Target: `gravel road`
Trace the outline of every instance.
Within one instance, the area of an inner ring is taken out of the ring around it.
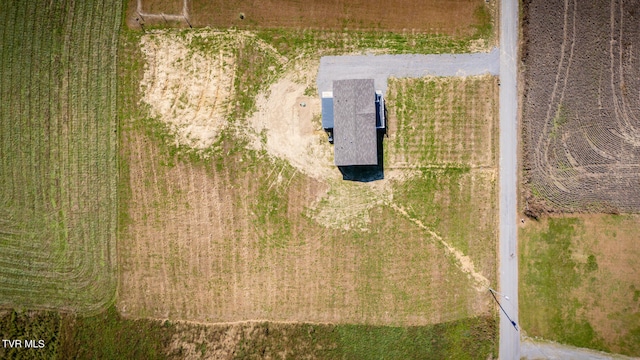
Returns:
[[[495,47],[490,53],[455,54],[421,55],[368,55],[346,56],[326,56],[321,58],[317,80],[317,84],[319,93],[332,90],[332,81],[338,79],[356,79],[373,78],[376,90],[381,90],[386,93],[388,77],[421,77],[430,75],[435,76],[465,76],[486,74],[499,75],[499,51]]]
[[[518,313],[518,267],[517,244],[517,191],[517,141],[518,137],[517,110],[517,47],[518,25],[518,0],[501,0],[500,48],[500,80],[501,84],[499,96],[500,100],[500,196],[499,205],[500,211],[499,246],[500,266],[499,270],[500,292],[509,297],[513,306],[509,313],[509,317],[519,324]],[[520,334],[511,323],[505,314],[501,313],[499,355],[499,359],[520,359]]]
[[[628,360],[633,358],[617,354],[613,354],[605,353],[589,349],[578,348],[565,345],[548,342],[533,341],[528,339],[522,341],[521,346],[521,354],[522,358],[530,360],[588,360]]]

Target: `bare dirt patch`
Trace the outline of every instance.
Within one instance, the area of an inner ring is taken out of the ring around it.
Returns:
[[[166,124],[174,134],[179,144],[200,150],[210,147],[221,129],[225,126],[229,101],[233,94],[234,57],[230,48],[223,41],[229,41],[220,33],[179,34],[174,32],[156,32],[145,35],[141,38],[141,51],[145,55],[146,65],[141,87],[143,93],[142,102],[149,106],[151,115],[159,119]],[[221,42],[215,51],[204,52],[189,44],[195,37],[204,37]]]
[[[295,167],[306,174],[319,179],[336,178],[340,175],[333,163],[332,148],[327,140],[327,136],[321,126],[321,111],[320,100],[315,93],[310,96],[304,95],[306,89],[314,82],[318,64],[317,62],[310,62],[296,66],[281,79],[275,83],[265,92],[259,95],[256,103],[257,111],[247,120],[254,131],[252,145],[255,150],[264,147],[272,155],[286,159]]]
[[[640,212],[639,182],[640,156],[640,66],[639,53],[640,33],[637,29],[639,1],[611,1],[604,5],[580,1],[553,2],[533,0],[524,3],[524,42],[523,52],[525,87],[523,123],[524,157],[527,208],[533,216],[546,211],[575,212]]]

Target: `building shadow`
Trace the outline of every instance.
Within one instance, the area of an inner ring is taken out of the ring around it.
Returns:
[[[384,179],[384,167],[383,140],[386,134],[386,129],[377,129],[377,165],[363,165],[341,166],[337,166],[342,175],[344,180],[362,182],[369,182]]]

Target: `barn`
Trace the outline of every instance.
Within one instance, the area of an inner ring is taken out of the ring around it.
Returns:
[[[324,130],[328,133],[330,142],[334,143],[334,164],[339,167],[352,166],[374,166],[379,164],[379,150],[380,134],[386,132],[386,121],[384,107],[384,99],[380,91],[375,91],[373,79],[333,80],[333,92],[326,91],[322,93],[322,122]]]

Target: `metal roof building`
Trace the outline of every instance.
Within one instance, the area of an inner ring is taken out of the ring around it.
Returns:
[[[376,118],[376,111],[374,99],[374,79],[353,79],[351,80],[337,80],[333,82],[333,113],[334,161],[337,166],[372,165],[378,165]]]
[[[334,125],[334,112],[333,99],[333,95],[332,91],[324,91],[321,96],[322,116],[322,125],[324,129],[333,129]]]

